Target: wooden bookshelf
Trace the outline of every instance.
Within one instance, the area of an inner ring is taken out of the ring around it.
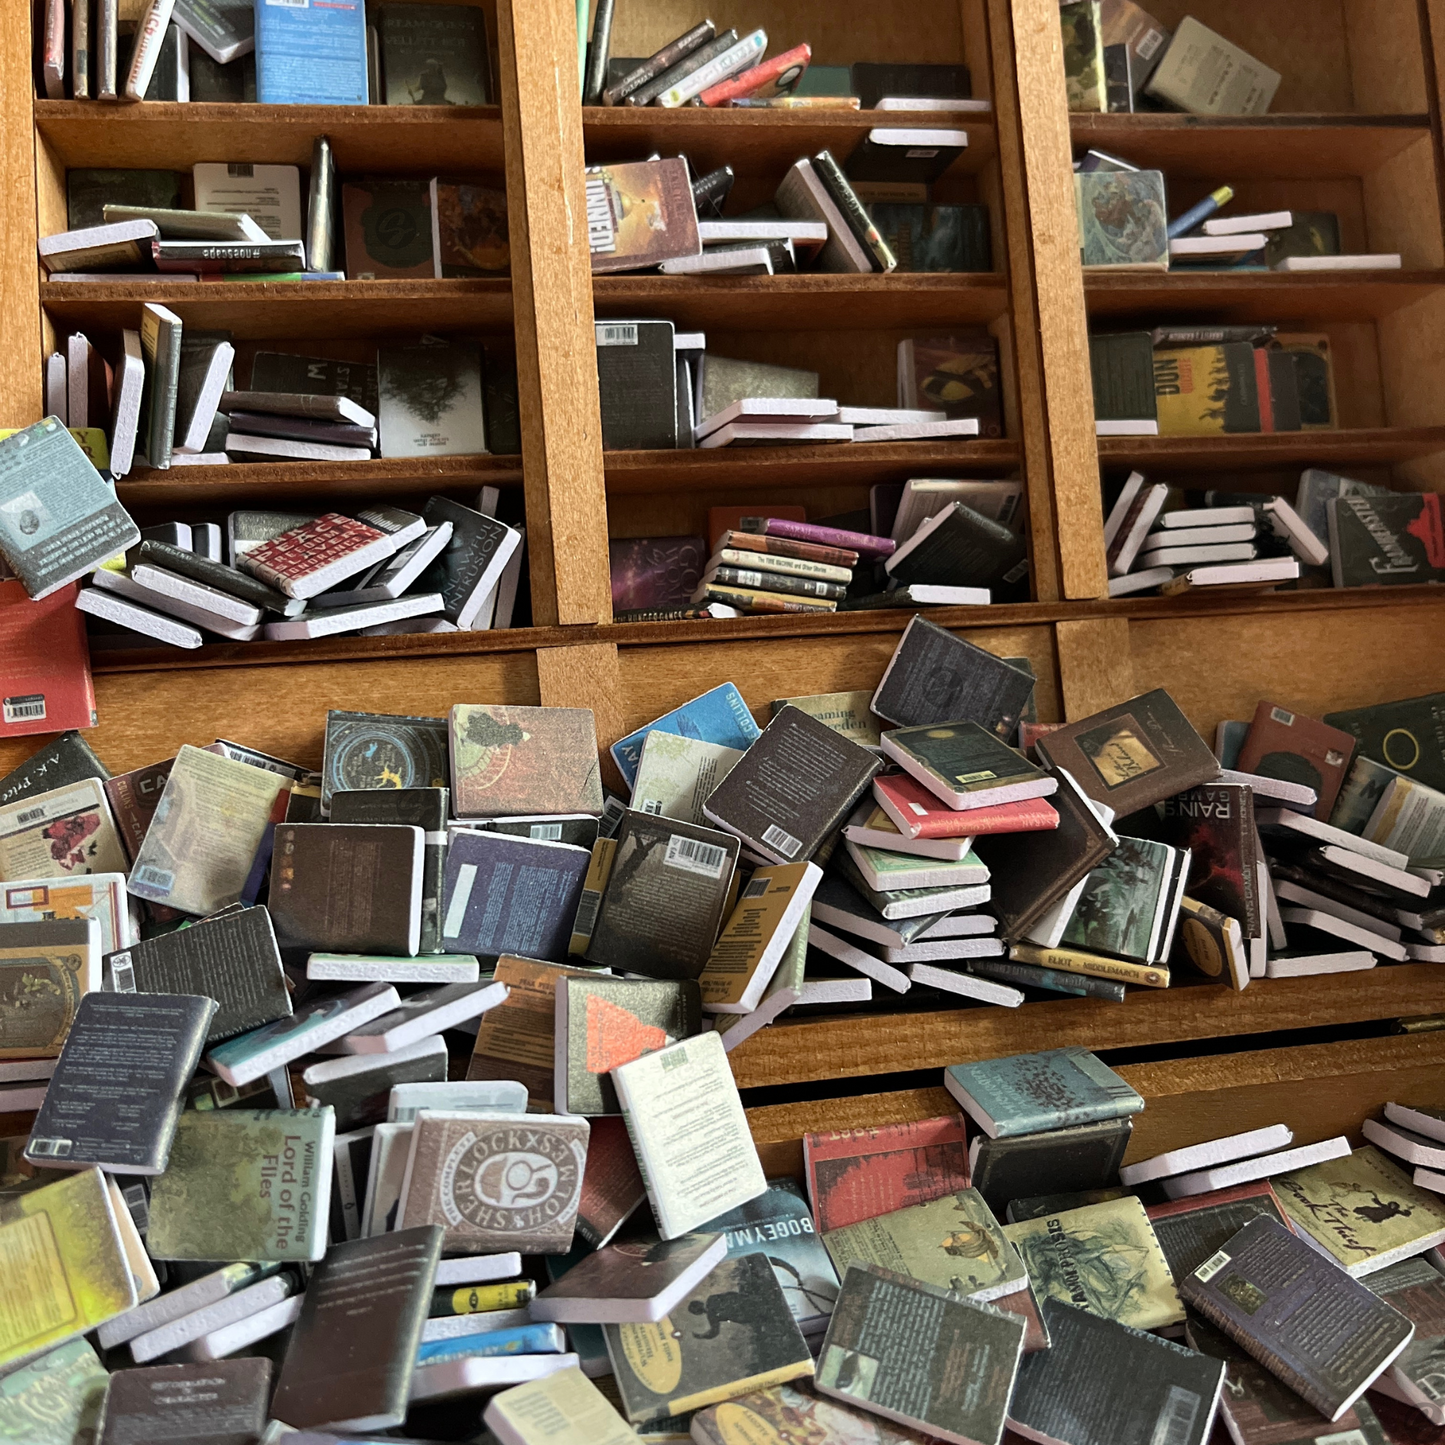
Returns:
[[[1261,118],[1068,114],[1055,0],[883,0],[864,8],[819,0],[758,0],[746,14],[716,11],[720,25],[765,26],[774,51],[808,39],[816,60],[963,60],[990,111],[890,115],[888,125],[966,129],[970,145],[938,187],[939,199],[984,201],[991,209],[994,270],[953,276],[714,278],[592,277],[584,237],[583,162],[666,154],[737,170],[734,210],[766,201],[794,159],[827,148],[843,161],[877,115],[589,109],[577,104],[574,14],[568,0],[487,0],[499,104],[481,108],[120,105],[34,100],[26,26],[0,28],[0,144],[10,180],[0,201],[11,245],[0,268],[0,421],[21,425],[41,415],[40,357],[71,328],[107,339],[156,298],[193,326],[229,329],[246,359],[258,346],[356,356],[367,341],[434,331],[516,346],[522,454],[314,465],[262,463],[133,472],[118,493],[145,520],[218,518],[239,504],[335,506],[500,485],[520,491],[528,528],[534,626],[509,632],[96,651],[97,751],[118,772],[219,734],[315,765],[327,707],[438,714],[458,700],[593,707],[602,745],[729,678],[761,720],[775,697],[874,685],[908,619],[897,612],[639,625],[611,622],[607,539],[700,531],[710,505],[801,502],[815,517],[866,505],[870,485],[918,476],[1022,478],[1029,508],[1033,601],[931,615],[991,652],[1031,660],[1042,721],[1074,719],[1152,687],[1166,687],[1207,737],[1221,719],[1247,717],[1264,694],[1310,714],[1445,688],[1445,592],[1429,588],[1109,601],[1102,556],[1100,478],[1132,468],[1192,486],[1285,490],[1311,464],[1406,488],[1445,487],[1445,234],[1438,78],[1445,66],[1445,3],[1426,0],[1149,0],[1164,24],[1193,12],[1285,75],[1274,113]],[[514,267],[510,280],[311,283],[50,283],[32,263],[34,237],[62,229],[67,166],[189,166],[216,158],[307,164],[317,134],[330,136],[341,176],[461,174],[507,185]],[[1350,1027],[1445,1008],[1445,969],[1409,965],[1317,980],[1257,981],[1241,996],[1193,982],[1110,1006],[1087,1000],[840,1015],[775,1024],[734,1056],[739,1082],[750,1089],[833,1081],[837,1096],[751,1111],[769,1165],[792,1165],[805,1130],[924,1116],[945,1106],[935,1090],[845,1097],[860,1077],[1063,1043],[1190,1050],[1211,1037]],[[724,354],[818,369],[824,393],[854,404],[890,404],[898,338],[982,325],[1000,341],[1006,434],[1002,439],[722,451],[603,452],[593,360],[593,317],[668,317]],[[1095,439],[1088,367],[1087,330],[1193,319],[1285,322],[1330,333],[1341,363],[1343,430],[1258,437]],[[1326,276],[1196,274],[1085,276],[1079,264],[1070,157],[1091,145],[1164,170],[1181,206],[1228,180],[1244,206],[1336,209],[1348,249],[1400,250],[1404,271]],[[1151,1105],[1135,1135],[1136,1155],[1203,1138],[1218,1119],[1292,1123],[1302,1141],[1340,1131],[1394,1090],[1442,1103],[1439,1036],[1339,1042],[1129,1066]],[[646,54],[705,15],[702,0],[619,0],[613,53]],[[32,749],[22,740],[0,743],[0,773]]]

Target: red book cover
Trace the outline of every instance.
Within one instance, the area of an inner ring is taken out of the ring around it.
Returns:
[[[336,565],[376,548],[378,557],[384,553],[389,540],[386,534],[355,519],[336,513],[328,513],[260,544],[245,556],[240,564],[259,579],[293,597],[309,597],[324,588],[314,585],[317,578],[327,574]]]
[[[601,1248],[638,1207],[645,1196],[645,1187],[627,1131],[626,1122],[620,1114],[590,1118],[590,1134],[576,1225],[578,1234],[593,1248]]]
[[[84,616],[74,605],[80,584],[72,583],[36,602],[29,599],[20,581],[0,581],[0,738],[92,728],[97,720]]]
[[[1236,764],[1240,771],[1299,783],[1315,789],[1319,798],[1313,816],[1327,822],[1349,768],[1355,745],[1354,737],[1319,720],[1292,712],[1268,701],[1260,701]]]
[[[930,1202],[970,1186],[964,1118],[959,1114],[911,1123],[804,1136],[803,1146],[809,1194],[818,1228],[824,1233],[912,1205]]]
[[[898,774],[874,779],[875,799],[901,832],[910,838],[937,839],[1058,829],[1058,812],[1044,799],[1033,799],[966,811],[951,810],[910,775]]]

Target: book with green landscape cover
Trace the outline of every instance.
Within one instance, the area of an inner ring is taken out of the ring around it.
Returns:
[[[1058,782],[976,722],[954,722],[945,724],[899,728],[883,732],[881,739],[883,752],[944,802],[956,808],[988,806],[1053,794]]]

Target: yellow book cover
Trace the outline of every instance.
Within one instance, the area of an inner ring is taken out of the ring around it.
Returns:
[[[1271,1183],[1294,1227],[1314,1240],[1353,1277],[1363,1277],[1445,1241],[1445,1198],[1415,1186],[1408,1175],[1374,1146],[1367,1145],[1342,1158],[1329,1160],[1275,1177]]]
[[[1157,349],[1153,355],[1157,416],[1160,436],[1205,436],[1260,432],[1260,400],[1254,350],[1248,343],[1227,343],[1197,347]]]
[[[821,694],[773,700],[770,704],[771,715],[775,716],[785,706],[796,707],[861,746],[877,749],[880,745],[880,723],[871,710],[872,691]]]
[[[759,868],[743,889],[699,977],[704,1012],[747,1014],[755,1009],[784,955],[822,877],[821,868],[810,862]]]
[[[588,870],[585,877],[568,949],[569,956],[583,956],[589,946],[593,929],[611,871],[617,848],[617,839],[599,837],[594,844]]]
[[[95,1167],[27,1192],[0,1198],[0,1368],[94,1328],[137,1303],[137,1291],[117,1225],[104,1173]]]
[[[1170,1269],[1140,1200],[1130,1196],[1005,1226],[1002,1231],[1019,1252],[1035,1292],[1138,1330],[1152,1330],[1181,1322],[1185,1316]]]
[[[1010,946],[1009,959],[1027,964],[1151,987],[1166,988],[1170,986],[1170,971],[1166,968],[1127,961],[1070,948],[1049,948],[1027,943],[1015,943]]]

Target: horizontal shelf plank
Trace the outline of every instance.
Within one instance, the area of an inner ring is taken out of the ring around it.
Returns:
[[[194,162],[243,157],[249,162],[310,165],[313,137],[325,134],[331,141],[338,170],[344,176],[367,171],[412,174],[500,175],[504,165],[501,107],[411,106],[329,106],[151,102],[117,105],[78,101],[36,100],[36,130],[65,166],[163,167],[189,171]]]
[[[1219,323],[1272,322],[1333,323],[1374,320],[1433,295],[1445,284],[1445,270],[1356,272],[1310,274],[1214,271],[1210,272],[1129,273],[1085,270],[1086,305],[1091,321],[1136,317],[1151,329],[1161,315],[1182,319],[1197,316]]]
[[[297,336],[337,338],[415,335],[419,332],[511,327],[513,311],[511,279],[274,282],[169,282],[160,277],[155,281],[42,282],[40,303],[56,324],[98,326],[115,330],[138,325],[140,307],[149,301],[173,309],[189,327],[228,330],[239,340]]]
[[[977,172],[997,154],[993,115],[974,112],[914,112],[771,110],[638,107],[584,107],[583,112],[584,142],[589,163],[635,160],[655,151],[667,156],[685,153],[699,172],[730,164],[737,172],[784,171],[799,158],[829,149],[841,165],[870,130],[878,127],[965,130],[969,138],[967,147],[950,171]]]
[[[1103,466],[1223,473],[1243,468],[1298,467],[1387,466],[1445,451],[1445,427],[1363,428],[1344,430],[1186,437],[1099,438],[1098,447],[1100,461]]]
[[[1165,990],[1133,989],[1122,1003],[1087,998],[1027,1003],[1015,1009],[987,1006],[911,1014],[841,1016],[775,1024],[746,1040],[729,1058],[740,1089],[944,1066],[1075,1044],[1094,1051],[1357,1022],[1435,1011],[1445,1005],[1445,972],[1433,964],[1405,964],[1330,978],[1257,980],[1240,994],[1214,984],[1188,983]]]
[[[1008,306],[1008,282],[1002,273],[843,275],[805,274],[774,276],[696,277],[653,275],[600,276],[594,279],[594,306],[598,317],[641,316],[675,320],[682,328],[726,331],[903,328],[987,323],[1004,314]]]
[[[1248,117],[1143,112],[1135,114],[1075,114],[1070,117],[1071,137],[1076,148],[1094,148],[1114,153],[1138,166],[1165,170],[1172,178],[1217,177],[1223,162],[1233,178],[1307,179],[1369,174],[1418,141],[1430,137],[1429,115],[1280,114]]]

